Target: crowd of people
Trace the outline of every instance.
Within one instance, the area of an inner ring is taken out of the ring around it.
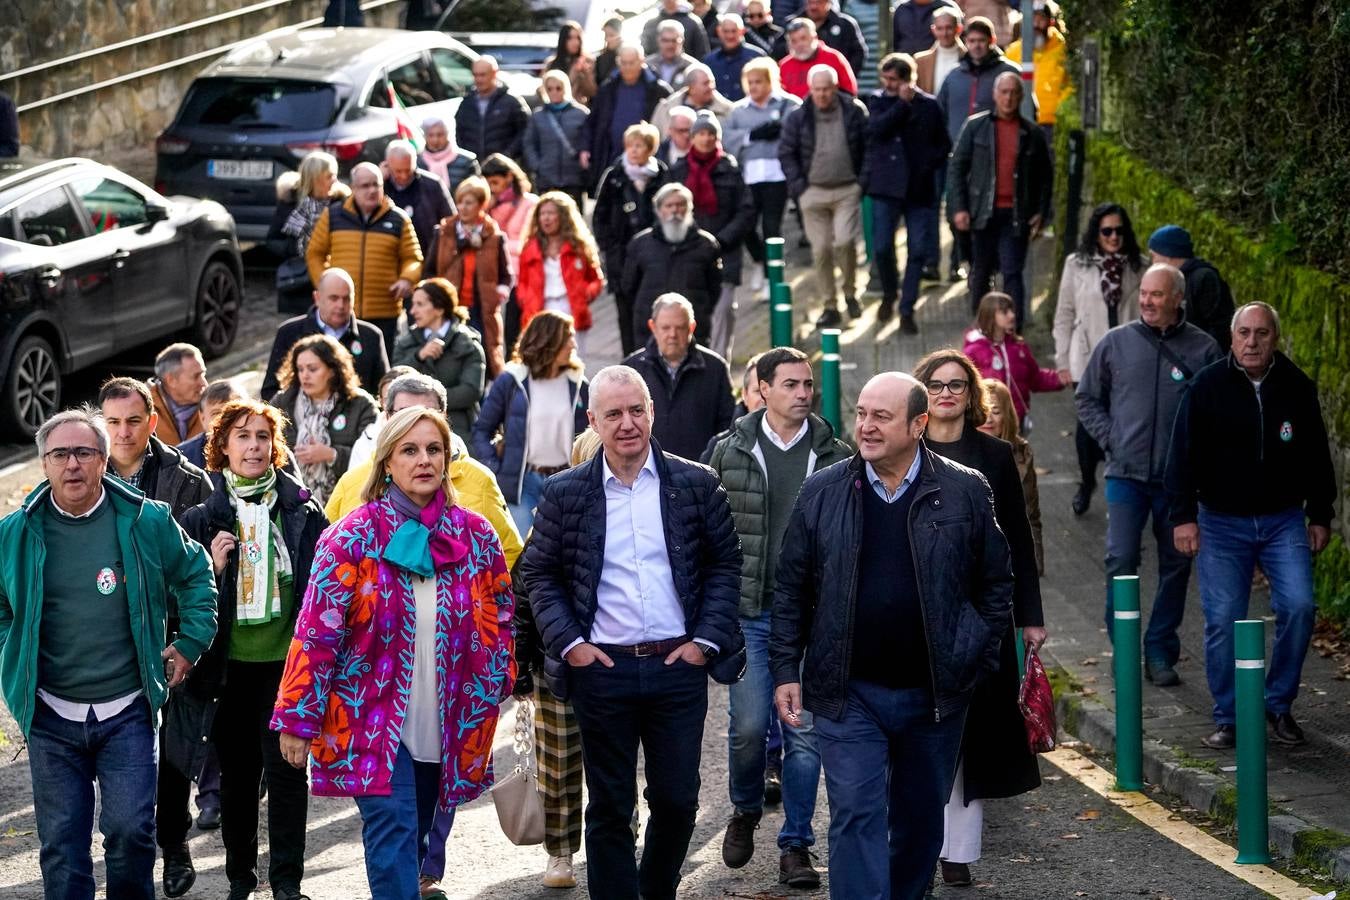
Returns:
[[[309,794],[355,797],[372,897],[440,898],[455,810],[490,788],[497,711],[511,697],[535,702],[547,887],[573,887],[584,833],[591,896],[675,898],[696,819],[709,679],[729,686],[727,867],[746,866],[765,807],[780,804],[779,884],[817,888],[815,804],[823,773],[827,798],[831,896],[920,898],[934,880],[968,886],[981,851],[984,801],[1034,790],[1040,774],[1018,710],[1019,642],[1035,652],[1048,637],[1039,588],[1046,567],[1029,415],[1034,392],[1074,389],[1081,477],[1072,512],[1087,512],[1105,458],[1107,627],[1113,624],[1110,577],[1139,571],[1144,523],[1153,520],[1159,584],[1143,643],[1149,680],[1174,686],[1190,560],[1198,560],[1216,749],[1234,745],[1232,620],[1245,614],[1256,566],[1270,581],[1278,631],[1266,702],[1277,741],[1303,741],[1291,709],[1312,625],[1311,555],[1327,544],[1336,484],[1314,384],[1278,349],[1279,317],[1266,303],[1240,305],[1180,225],[1158,228],[1142,251],[1125,208],[1099,205],[1059,280],[1054,367],[1041,367],[1022,335],[1029,311],[1021,271],[1029,240],[1050,221],[1050,88],[1029,93],[1003,51],[1013,24],[943,0],[903,0],[893,13],[896,50],[879,61],[880,90],[859,98],[856,78],[868,55],[855,20],[819,0],[774,22],[777,4],[747,0],[736,13],[666,0],[637,45],[623,43],[616,21],[593,59],[575,22],[563,26],[534,111],[500,82],[490,56],[473,63],[475,88],[453,120],[423,123],[424,147],[393,140],[381,165],[359,162],[342,185],[334,157],[312,152],[277,188],[278,293],[310,304],[278,328],[257,400],[209,378],[201,352],[177,342],[157,355],[154,379],[110,378],[93,406],[58,413],[36,435],[46,479],[0,529],[0,667],[5,697],[27,741],[46,895],[93,897],[90,836],[98,782],[109,896],[151,898],[157,846],[165,896],[184,896],[197,878],[187,839],[194,780],[201,828],[221,828],[231,900],[250,899],[258,885],[260,795],[267,795],[268,883],[278,900],[302,898]],[[809,245],[823,327],[861,314],[858,254],[866,196],[882,294],[876,318],[912,336],[921,281],[938,276],[941,205],[955,237],[949,275],[968,281],[973,323],[963,342],[865,382],[846,435],[818,415],[811,358],[789,346],[756,352],[735,381],[730,368],[739,284],[762,290],[766,249],[794,203]],[[612,292],[625,361],[585,375],[592,301]],[[1038,57],[1063,51],[1057,7],[1047,1],[1030,19]],[[644,751],[648,821],[636,856],[637,751]],[[895,240],[903,222],[909,255],[901,278]]]

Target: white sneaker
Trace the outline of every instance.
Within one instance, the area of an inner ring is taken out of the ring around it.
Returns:
[[[758,295],[766,286],[766,281],[764,269],[760,266],[752,264],[751,269],[750,288],[753,294]]]
[[[577,884],[574,872],[571,854],[561,856],[550,856],[542,880],[543,886],[550,888],[572,888]]]

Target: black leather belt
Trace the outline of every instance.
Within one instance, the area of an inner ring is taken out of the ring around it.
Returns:
[[[668,654],[689,641],[688,637],[682,636],[664,640],[640,643],[633,645],[620,645],[600,644],[596,645],[608,655],[612,656],[616,655],[639,658]]]
[[[558,466],[527,466],[528,470],[544,477],[548,477],[563,471],[570,467],[566,465]]]

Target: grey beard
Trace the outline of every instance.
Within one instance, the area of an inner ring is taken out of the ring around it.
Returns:
[[[692,226],[692,219],[685,218],[672,221],[661,221],[661,231],[666,242],[673,244],[682,243],[686,238]]]

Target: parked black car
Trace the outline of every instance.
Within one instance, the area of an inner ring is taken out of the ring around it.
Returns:
[[[242,263],[232,218],[220,204],[186,197],[165,197],[114,168],[85,159],[71,158],[53,161],[15,160],[0,164],[0,408],[0,425],[8,439],[31,439],[41,424],[61,408],[62,377],[136,346],[181,335],[211,357],[224,353],[235,339],[242,300]]]
[[[451,122],[462,97],[473,89],[471,66],[478,54],[441,32],[369,28],[324,29],[316,28],[260,38],[235,50],[203,71],[189,88],[172,123],[157,139],[156,188],[163,191],[217,199],[233,214],[241,240],[264,240],[276,202],[274,180],[313,150],[322,149],[336,156],[344,181],[355,163],[382,160],[386,145],[400,134],[400,126],[416,128],[431,115]]]

